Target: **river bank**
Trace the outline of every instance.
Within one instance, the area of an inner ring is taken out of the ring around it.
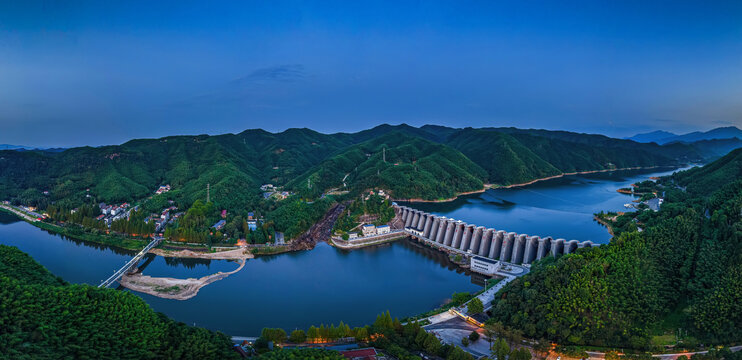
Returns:
[[[119,284],[129,289],[162,298],[178,300],[187,300],[197,295],[199,290],[205,286],[214,282],[225,278],[242,270],[245,267],[246,259],[239,260],[238,268],[229,272],[219,272],[196,279],[192,278],[183,279],[179,279],[168,277],[152,277],[138,273],[129,275],[125,275],[120,279]]]
[[[667,166],[651,166],[649,167],[631,167],[611,169],[606,169],[585,171],[564,173],[552,176],[536,179],[526,182],[515,184],[506,185],[490,184],[485,184],[482,189],[472,191],[455,193],[457,194],[451,198],[433,200],[419,199],[391,199],[394,201],[416,203],[443,203],[455,201],[458,197],[474,194],[482,193],[489,189],[505,188],[506,189],[525,186],[539,182],[563,177],[573,175],[581,175],[616,171],[635,170],[647,170],[666,167]]]
[[[332,236],[329,241],[331,245],[338,248],[347,250],[358,249],[369,246],[374,246],[404,238],[408,236],[408,234],[401,230],[397,230],[397,231],[381,235],[377,235],[359,239],[349,240],[344,240],[336,236]]]
[[[597,222],[606,227],[608,232],[612,235],[610,236],[615,236],[613,228],[611,224],[612,223],[610,223],[604,219],[603,219],[597,215],[595,215],[594,218]]]
[[[217,260],[245,260],[254,258],[254,255],[245,248],[241,248],[230,250],[213,252],[199,251],[194,251],[186,249],[180,250],[170,250],[155,248],[148,252],[162,257],[185,258],[191,258]]]
[[[0,204],[0,211],[11,214],[28,223],[38,228],[53,234],[65,236],[73,239],[120,248],[124,250],[139,251],[149,243],[148,239],[138,239],[108,234],[95,234],[86,232],[80,228],[70,228],[31,218],[20,213],[16,210],[3,204]],[[231,250],[210,252],[206,251],[197,251],[198,248],[193,247],[179,250],[156,248],[148,252],[162,257],[185,258],[194,258],[218,260],[242,260],[255,257],[250,252],[245,249],[235,249]],[[187,244],[163,242],[165,246],[172,245],[179,247],[187,246]]]
[[[259,334],[262,327],[307,328],[312,324],[345,322],[353,326],[370,323],[379,312],[388,310],[401,318],[414,316],[439,307],[455,292],[475,292],[482,289],[482,277],[467,272],[452,263],[448,255],[416,241],[402,239],[381,245],[348,251],[319,242],[312,251],[295,251],[277,256],[259,256],[245,263],[244,269],[199,290],[197,295],[185,301],[178,301],[136,291],[153,309],[167,314],[176,320],[232,334]],[[640,181],[650,175],[637,170],[631,174],[617,173],[609,179],[570,179],[543,183],[535,193],[529,189],[495,190],[493,196],[509,203],[503,207],[496,202],[466,200],[440,206],[436,204],[420,205],[420,210],[492,228],[503,228],[520,233],[552,235],[567,238],[608,240],[609,232],[592,218],[600,210],[621,211],[626,197],[616,192],[616,188]],[[7,221],[0,224],[0,242],[21,248],[45,266],[69,282],[96,285],[109,274],[131,258],[132,254],[63,239],[32,227],[14,216],[3,214]],[[143,275],[181,279],[197,279],[221,272],[231,272],[239,265],[231,261],[190,258],[168,258],[149,254]],[[296,294],[302,294],[302,307],[295,307]],[[170,285],[164,282],[158,289],[163,293]],[[579,203],[563,201],[563,199],[579,199]],[[174,245],[172,251],[184,250]],[[601,233],[605,239],[592,234]]]

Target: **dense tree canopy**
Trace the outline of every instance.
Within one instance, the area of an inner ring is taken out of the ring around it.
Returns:
[[[581,250],[555,260],[550,257],[534,264],[531,273],[512,282],[499,292],[495,301],[494,318],[506,325],[523,330],[528,337],[553,339],[565,344],[619,345],[636,348],[650,348],[652,336],[675,330],[662,327],[668,317],[675,319],[675,326],[691,330],[686,343],[695,343],[695,339],[715,343],[728,343],[742,341],[742,282],[740,277],[742,269],[742,164],[742,150],[738,150],[709,165],[660,179],[657,185],[666,195],[666,201],[660,212],[647,211],[623,216],[616,235],[609,245]]]
[[[15,359],[100,359],[108,358],[127,359],[237,359],[236,353],[232,351],[230,339],[225,335],[175,322],[152,310],[142,299],[131,293],[82,285],[70,285],[50,273],[26,254],[14,247],[0,245],[0,354]]]

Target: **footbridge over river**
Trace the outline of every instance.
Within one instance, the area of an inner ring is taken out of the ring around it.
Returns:
[[[555,257],[559,255],[574,253],[578,248],[597,246],[590,241],[567,240],[559,238],[532,236],[468,224],[461,221],[431,214],[405,206],[394,204],[395,210],[404,222],[404,230],[412,236],[446,249],[456,252],[481,256],[504,262],[516,264],[529,264],[550,255]]]
[[[154,239],[130,260],[120,268],[112,275],[107,279],[102,282],[98,287],[108,287],[118,280],[126,273],[130,271],[137,266],[140,260],[153,248],[157,246],[161,242],[163,238],[155,235]]]

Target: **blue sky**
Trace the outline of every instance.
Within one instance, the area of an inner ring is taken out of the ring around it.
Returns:
[[[132,138],[185,134],[238,132],[251,127],[277,131],[292,127],[308,127],[322,132],[357,131],[383,123],[438,124],[460,127],[501,126],[558,129],[622,136],[655,129],[684,132],[742,123],[742,2],[626,1],[485,1],[481,2],[379,1],[157,2],[72,1],[68,2],[0,2],[0,143],[50,146],[118,144]]]

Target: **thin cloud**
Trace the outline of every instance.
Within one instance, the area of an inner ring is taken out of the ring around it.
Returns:
[[[273,108],[268,104],[245,102],[250,99],[261,86],[268,86],[272,84],[285,84],[301,82],[309,78],[304,65],[298,64],[286,64],[256,69],[248,74],[231,81],[211,92],[190,97],[170,104],[170,106],[185,108],[183,107],[209,106],[217,104],[240,103],[245,106],[260,108]]]
[[[257,69],[245,76],[239,78],[232,81],[231,84],[238,84],[242,85],[249,84],[255,84],[271,82],[279,82],[290,83],[304,80],[307,76],[304,66],[300,64],[287,64]]]

